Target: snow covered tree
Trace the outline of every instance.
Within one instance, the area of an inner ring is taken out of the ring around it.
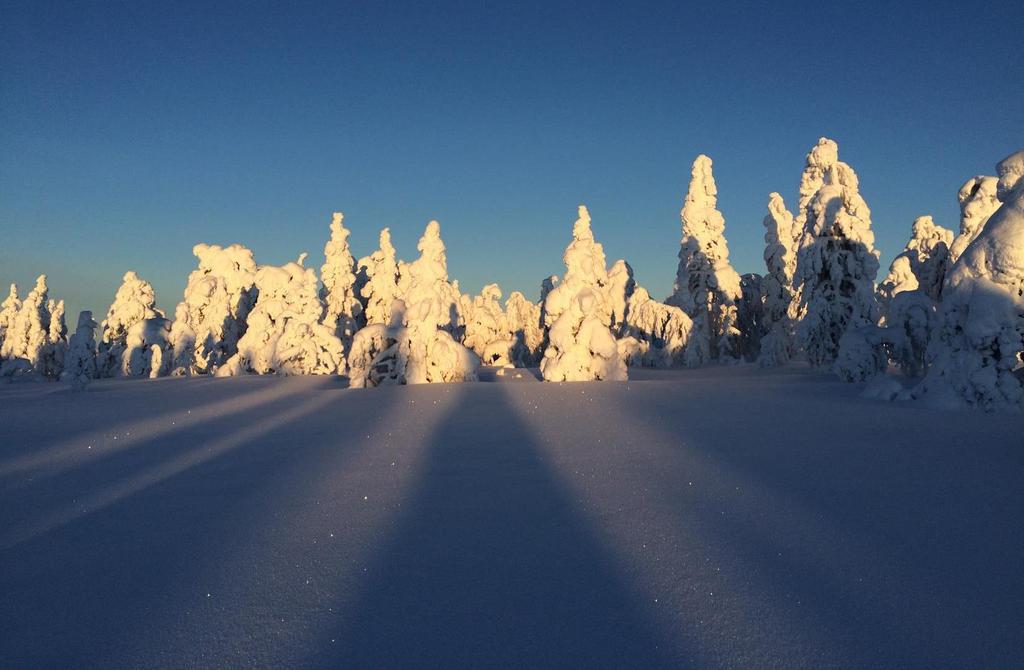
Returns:
[[[171,322],[163,316],[159,315],[134,323],[128,330],[125,340],[125,347],[121,362],[121,375],[128,377],[146,377],[153,378],[168,375],[172,362],[172,349],[170,341]]]
[[[249,373],[264,374],[333,374],[345,371],[345,360],[342,342],[333,329],[322,322],[323,306],[320,301],[315,270],[302,266],[306,255],[302,253],[297,261],[280,266],[261,265],[255,274],[255,283],[258,293],[256,304],[248,315],[247,331],[237,343],[237,353],[216,371],[219,377]]]
[[[332,329],[339,338],[347,352],[352,337],[363,321],[363,306],[356,293],[356,264],[349,247],[348,238],[351,232],[343,226],[343,213],[336,212],[330,225],[331,237],[325,247],[325,262],[321,269],[322,288],[319,295],[325,306],[324,325]]]
[[[440,223],[430,220],[416,247],[420,252],[419,258],[411,263],[400,265],[398,288],[399,297],[403,300],[408,311],[429,319],[435,326],[454,334],[458,332],[464,324],[459,308],[461,294],[448,279],[445,246],[440,235]],[[427,307],[422,307],[420,303],[427,303]]]
[[[808,202],[800,216],[805,224],[797,261],[797,282],[802,286],[800,293],[802,320],[798,327],[798,337],[811,365],[830,368],[836,360],[843,335],[847,329],[877,324],[878,308],[875,298],[874,283],[879,264],[871,226],[869,207],[859,193],[857,176],[849,166],[838,160],[838,148],[834,141],[822,138],[808,156],[808,165],[820,171],[820,177],[812,182],[820,185],[812,197],[805,198],[805,183],[801,187],[801,202]]]
[[[627,365],[640,365],[645,367],[668,368],[683,364],[693,322],[680,308],[662,303],[651,298],[648,291],[638,284],[632,291],[628,300],[623,335],[620,339],[620,356]]]
[[[538,364],[543,355],[544,331],[542,324],[541,304],[530,302],[521,292],[515,291],[509,295],[505,305],[506,325],[512,344],[510,355],[512,363],[518,367],[530,367]]]
[[[692,321],[680,308],[664,304],[652,299],[646,289],[636,283],[631,266],[623,260],[617,260],[609,272],[607,288],[608,301],[611,306],[611,325],[613,335],[617,338],[620,357],[627,366],[637,366],[667,368],[684,363],[683,357],[692,326]]]
[[[114,299],[103,322],[96,363],[98,377],[132,376],[130,372],[128,346],[127,342],[129,333],[136,324],[150,319],[163,318],[165,314],[156,307],[155,291],[152,286],[132,271],[123,274],[123,280],[115,295]]]
[[[507,319],[499,301],[502,295],[501,291],[497,284],[488,284],[482,288],[481,293],[473,299],[468,310],[463,310],[466,315],[466,326],[464,344],[475,352],[486,365],[506,365],[511,363],[511,350],[514,343]]]
[[[245,333],[248,314],[255,302],[257,291],[254,285],[257,267],[251,250],[237,244],[222,248],[217,245],[199,244],[193,247],[193,254],[198,258],[198,268],[190,274],[182,302],[177,306],[171,332],[174,360],[171,368],[173,374],[199,374],[210,373],[236,353],[238,340]]]
[[[755,273],[748,273],[741,276],[741,297],[737,305],[737,327],[739,334],[737,341],[739,351],[745,360],[752,362],[759,358],[761,341],[766,333],[764,310],[764,277]]]
[[[627,367],[620,357],[615,337],[607,326],[600,305],[602,300],[593,289],[585,287],[575,295],[568,309],[563,310],[550,329],[550,342],[541,364],[542,377],[548,381],[627,380]]]
[[[698,365],[711,360],[739,359],[739,353],[736,304],[741,296],[740,277],[730,264],[728,248],[724,234],[725,224],[723,216],[717,209],[717,188],[712,171],[712,160],[704,155],[699,155],[692,166],[690,184],[681,213],[682,235],[677,274],[673,294],[666,302],[684,309],[693,322],[687,358],[689,364]],[[697,340],[707,340],[707,346]]]
[[[965,404],[990,410],[1005,409],[1024,410],[1024,391],[1020,372],[1024,354],[1024,151],[1018,151],[997,164],[997,196],[1002,204],[959,257],[949,272],[943,290],[942,323],[928,353],[930,364],[928,375],[914,393],[942,396],[949,390]]]
[[[462,295],[455,283],[448,280],[445,247],[440,236],[440,226],[437,221],[430,221],[418,243],[420,257],[411,263],[398,265],[398,298],[390,299],[390,315],[386,323],[374,322],[359,331],[354,339],[349,361],[350,384],[355,388],[385,384],[416,384],[475,380],[480,361],[476,354],[453,337],[466,325],[460,309]],[[368,292],[368,312],[379,295],[382,306],[391,288],[385,280],[379,293],[373,290]],[[373,285],[378,275],[369,273],[370,279],[367,288]],[[381,260],[393,259],[393,250]],[[382,250],[386,238],[382,235]]]
[[[33,290],[29,292],[7,332],[3,344],[3,364],[0,368],[0,376],[9,376],[36,373],[41,374],[50,334],[50,313],[48,307],[48,289],[45,275],[40,275],[37,279]]]
[[[920,289],[933,300],[938,302],[949,261],[949,246],[953,240],[953,232],[935,224],[931,216],[921,216],[914,220],[912,227],[912,235],[904,249],[893,261],[888,275],[878,287],[878,296],[880,309],[883,316],[887,314],[889,305],[895,295],[900,292]]]
[[[352,389],[394,384],[413,384],[476,381],[480,359],[469,349],[455,340],[450,333],[433,324],[431,300],[421,300],[413,309],[407,309],[401,299],[393,301],[391,318],[388,324],[371,324],[357,331],[349,358],[349,375]]]
[[[608,272],[608,279],[605,288],[610,314],[609,324],[612,329],[613,333],[620,334],[625,330],[629,303],[630,299],[637,287],[632,268],[625,260],[621,259],[616,261]]]
[[[898,292],[889,305],[886,326],[883,330],[884,340],[890,351],[889,357],[902,371],[905,376],[910,378],[919,377],[926,371],[928,345],[938,325],[937,306],[933,298],[920,290]]]
[[[573,238],[562,256],[568,270],[559,283],[551,282],[551,288],[547,290],[544,299],[544,318],[546,327],[551,328],[562,313],[568,309],[575,301],[576,294],[585,288],[593,289],[597,303],[595,307],[602,316],[602,321],[609,326],[611,311],[604,298],[608,281],[608,276],[603,246],[595,240],[591,227],[591,218],[585,205],[579,205],[578,210],[578,217],[573,226]]]
[[[851,325],[844,330],[839,340],[833,369],[840,379],[847,382],[861,382],[869,380],[885,370],[887,363],[887,357],[884,345],[886,344],[883,335],[886,330],[875,325],[874,324]]]
[[[75,333],[69,339],[68,346],[60,379],[71,384],[74,389],[82,389],[97,375],[95,355],[96,346],[95,337],[95,331],[98,325],[92,316],[92,311],[82,311],[79,315]]]
[[[961,213],[959,233],[950,245],[950,254],[951,262],[955,262],[968,246],[979,234],[992,214],[999,208],[1001,204],[997,196],[997,188],[998,178],[991,176],[977,176],[966,181],[957,194]]]
[[[580,204],[573,230],[573,238],[563,255],[567,270],[561,282],[547,293],[544,303],[545,325],[549,327],[547,344],[541,366],[542,376],[549,381],[579,381],[599,379],[626,379],[626,369],[619,357],[615,337],[610,328],[612,311],[608,294],[609,279],[602,245],[596,242],[591,227],[591,218],[586,207]]]
[[[398,297],[398,266],[395,249],[391,242],[390,231],[385,227],[379,234],[379,249],[358,262],[359,267],[365,268],[366,282],[360,290],[365,303],[365,318],[367,324],[389,324],[393,301]]]
[[[64,367],[64,360],[67,347],[67,329],[65,321],[65,308],[63,300],[56,301],[50,298],[47,304],[47,311],[49,315],[46,344],[41,351],[41,358],[38,369],[43,376],[53,379],[58,379]]]
[[[786,208],[782,196],[774,192],[769,195],[767,216],[763,220],[766,247],[763,255],[767,270],[762,287],[764,292],[763,323],[765,334],[760,340],[758,362],[761,367],[772,367],[786,364],[792,355],[794,334],[791,314],[795,294],[793,285],[797,260],[793,215]]]
[[[12,328],[22,304],[19,298],[16,284],[10,284],[9,296],[0,305],[0,362],[6,357],[3,353],[8,331]]]

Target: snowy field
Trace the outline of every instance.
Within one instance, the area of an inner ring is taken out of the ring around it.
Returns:
[[[98,381],[76,394],[63,384],[0,384],[0,510],[0,657],[5,668],[250,667],[1012,667],[1020,664],[1024,622],[1024,416],[940,411],[859,398],[861,387],[795,368],[768,371],[741,366],[656,372],[637,370],[629,383],[485,383],[348,390],[340,377],[176,378]]]

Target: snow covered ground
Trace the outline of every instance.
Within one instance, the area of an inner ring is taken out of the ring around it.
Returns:
[[[737,366],[660,372],[634,370],[631,382],[544,384],[483,371],[485,383],[349,390],[338,377],[254,377],[100,381],[78,394],[61,384],[0,385],[0,658],[4,667],[666,667],[1011,667],[1020,663],[1024,622],[1024,416],[941,411],[859,398],[859,388],[798,368],[766,370]]]

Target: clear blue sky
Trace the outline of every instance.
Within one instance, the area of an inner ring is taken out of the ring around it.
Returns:
[[[804,156],[820,135],[831,136],[859,175],[885,265],[905,242],[914,216],[931,213],[941,225],[957,228],[956,188],[971,175],[992,172],[995,161],[1024,146],[1024,13],[1010,5],[869,2],[823,3],[550,3],[270,3],[36,2],[0,4],[0,282],[18,281],[24,295],[36,273],[47,272],[54,295],[67,298],[70,327],[80,307],[104,314],[124,271],[134,269],[154,284],[161,307],[172,312],[193,264],[194,242],[250,245],[260,263],[282,263],[305,250],[318,268],[332,210],[344,210],[357,257],[373,250],[380,227],[391,226],[400,256],[411,260],[424,223],[437,217],[448,245],[450,274],[472,292],[491,280],[535,297],[542,277],[562,271],[561,259],[578,203],[587,203],[610,261],[625,257],[654,296],[668,293],[675,271],[680,208],[693,158],[702,152],[712,156],[734,264],[740,272],[763,271],[761,222],[768,193],[777,189],[793,205]]]

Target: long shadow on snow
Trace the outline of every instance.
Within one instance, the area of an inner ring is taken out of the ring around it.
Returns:
[[[780,417],[779,424],[765,426],[746,412],[727,391],[709,391],[704,400],[720,408],[680,414],[680,400],[665,394],[649,405],[635,407],[638,421],[662,428],[669,443],[682,440],[714,469],[732,473],[739,494],[716,504],[693,505],[682,488],[672,503],[696,516],[709,541],[719,544],[746,566],[745,575],[758,575],[758,589],[774,597],[775,607],[791,608],[791,593],[803,598],[802,614],[826,623],[858,664],[888,663],[905,667],[964,666],[1015,663],[1019,649],[1020,604],[1024,594],[1019,558],[1024,538],[1018,519],[1024,504],[1019,467],[1000,471],[996,463],[1021,462],[1019,450],[1008,444],[927,444],[907,431],[904,420],[927,422],[928,411],[849,398],[838,389],[800,400],[801,413],[795,416],[784,385],[762,401],[758,416]],[[859,411],[871,412],[875,421],[838,420],[837,411]],[[761,493],[763,507],[753,510],[748,495]]]
[[[8,512],[7,517],[0,525],[0,537],[5,545],[11,544],[11,526],[38,526],[22,535],[27,540],[94,512],[120,499],[187,468],[208,461],[202,449],[216,443],[219,437],[239,432],[258,424],[300,409],[310,393],[318,393],[333,387],[327,379],[307,380],[285,378],[261,380],[273,384],[257,393],[243,392],[235,403],[218,403],[218,410],[207,417],[201,408],[194,419],[180,416],[173,427],[167,426],[150,434],[137,428],[133,436],[121,435],[121,440],[108,440],[106,444],[97,444],[77,461],[69,463],[51,463],[48,467],[6,487],[0,495],[0,501]]]
[[[459,406],[440,427],[429,446],[421,478],[403,506],[405,512],[380,554],[369,563],[361,597],[336,628],[323,637],[315,665],[340,667],[677,667],[655,627],[615,569],[609,552],[589,531],[575,501],[543,458],[537,444],[506,399],[501,385],[480,385],[464,392],[474,394],[473,403]]]
[[[348,424],[330,412],[326,421],[305,423],[304,419],[330,402],[352,402],[356,395],[340,395],[328,384],[306,389],[309,396],[265,414],[265,424],[254,420],[249,425],[268,429],[251,439],[225,442],[222,449],[208,450],[214,436],[197,435],[188,446],[204,466],[177,468],[102,507],[0,553],[0,657],[11,667],[137,667],[139,658],[158,664],[180,665],[180,648],[154,660],[146,636],[159,618],[165,626],[184,626],[204,605],[206,569],[216,557],[229,556],[248,543],[274,515],[275,505],[295,494],[294,485],[302,480],[302,468],[315,472],[324,463],[339,461],[339,435],[346,431],[357,434],[379,419],[387,405],[369,391],[358,395],[363,410],[345,414]],[[225,639],[221,643],[243,649],[251,640]],[[162,450],[148,450],[160,465],[164,460]]]
[[[12,401],[6,408],[12,415],[11,433],[16,437],[23,434],[18,424],[22,421],[38,421],[38,403],[45,402],[52,415],[73,414],[84,406],[97,410],[87,416],[88,424],[63,421],[60,431],[46,432],[46,427],[35,424],[32,444],[28,445],[14,439],[0,452],[0,481],[13,488],[91,461],[122,451],[130,446],[127,431],[165,435],[203,421],[190,413],[192,409],[201,409],[208,415],[239,411],[273,399],[275,392],[263,384],[245,391],[236,391],[230,387],[240,379],[227,380],[208,377],[100,380],[81,393],[64,388],[43,395]],[[167,393],[185,384],[189,385],[189,393]],[[20,417],[21,404],[31,406],[25,420]],[[85,453],[83,441],[90,444],[91,450]],[[152,406],[159,407],[159,412],[149,413]]]

